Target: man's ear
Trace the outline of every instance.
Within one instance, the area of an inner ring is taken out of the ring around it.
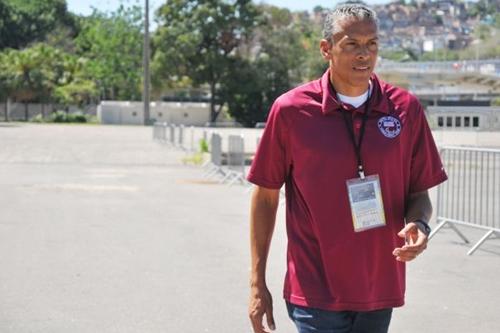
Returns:
[[[328,61],[331,60],[331,46],[330,44],[326,39],[322,39],[320,42],[320,51],[323,58],[323,59]]]

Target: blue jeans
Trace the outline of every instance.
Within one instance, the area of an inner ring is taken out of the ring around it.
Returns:
[[[295,305],[287,302],[288,314],[297,327],[299,333],[387,333],[392,314],[392,308],[365,312],[349,311],[329,311]]]

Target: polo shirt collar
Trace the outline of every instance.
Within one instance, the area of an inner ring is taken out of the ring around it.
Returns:
[[[330,68],[323,75],[321,79],[322,97],[322,113],[325,115],[332,114],[337,111],[344,109],[341,102],[338,99],[337,94],[334,90],[333,85],[330,84]],[[390,114],[388,99],[382,91],[381,83],[378,78],[374,73],[370,79],[372,83],[372,89],[371,96],[368,101],[371,111],[375,111],[387,114]],[[365,111],[364,104],[357,108],[349,108],[362,113]]]

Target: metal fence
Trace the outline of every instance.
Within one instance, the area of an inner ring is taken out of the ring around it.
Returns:
[[[221,167],[222,165],[222,139],[220,135],[216,133],[213,133],[210,140],[210,162],[216,167]]]
[[[471,227],[486,231],[483,237],[473,245],[468,254],[472,254],[487,240],[500,237],[500,149],[486,149],[446,146],[441,149],[441,157],[449,178],[447,182],[438,187],[436,210],[438,225],[429,237],[433,237],[444,227],[450,227],[466,243],[470,243],[469,239],[465,236],[462,227]],[[247,186],[251,185],[245,179],[248,157],[245,152],[245,141],[242,135],[231,135],[224,137],[214,130],[199,131],[197,139],[206,141],[209,146],[210,158],[204,165],[206,177],[231,185],[237,182]],[[153,135],[154,139],[178,149],[194,152],[195,142],[194,127],[188,128],[165,123],[156,123],[153,129]],[[282,204],[285,196],[282,189],[281,194]],[[190,145],[185,139],[190,137]],[[227,139],[227,146],[222,144]],[[260,138],[257,136],[257,146]],[[185,135],[188,130],[192,131]]]
[[[223,180],[229,182],[230,186],[236,182],[245,183],[245,161],[246,163],[244,144],[244,137],[241,135],[230,135],[228,138],[227,166]]]
[[[245,185],[249,185],[245,178],[245,168],[246,160],[243,135],[230,135],[228,138],[228,149],[226,153],[222,153],[222,137],[217,133],[212,133],[210,144],[210,160],[206,163],[205,168],[207,169],[206,176],[208,178],[220,178],[219,183],[225,183],[232,185],[238,182]],[[223,164],[223,157],[225,157]]]
[[[468,244],[469,240],[456,226],[466,226],[485,230],[486,234],[472,246],[467,255],[473,254],[487,239],[499,238],[500,234],[500,149],[482,149],[447,146],[441,149],[441,157],[449,178],[445,183],[438,188],[437,205],[436,209],[438,225],[430,236],[430,239],[445,226],[449,226]]]
[[[245,185],[250,185],[245,179],[245,171],[247,159],[245,148],[245,141],[242,135],[230,135],[226,138],[227,142],[226,150],[223,152],[223,138],[218,132],[203,130],[202,135],[198,140],[204,140],[208,143],[210,154],[210,158],[204,165],[206,172],[204,177],[216,179],[221,183],[232,185],[238,182]],[[194,153],[196,151],[195,134],[194,127],[185,128],[182,124],[179,126],[162,122],[156,122],[153,127],[153,139],[166,144],[171,147]],[[190,138],[190,143],[187,142],[186,138]],[[206,139],[210,136],[210,140]]]

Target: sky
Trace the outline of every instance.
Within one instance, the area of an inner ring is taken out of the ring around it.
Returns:
[[[119,5],[122,2],[130,4],[139,4],[143,7],[145,0],[67,0],[68,7],[69,11],[82,15],[88,15],[92,13],[92,7],[95,7],[103,11],[114,11]],[[333,7],[338,1],[332,0],[303,0],[299,1],[293,0],[254,0],[255,3],[263,2],[281,7],[285,7],[291,10],[307,10],[311,11],[315,6],[320,5],[327,8]],[[162,4],[166,0],[149,0],[151,13]],[[366,3],[371,4],[387,3],[390,0],[365,0]],[[152,14],[150,19],[153,19]]]

